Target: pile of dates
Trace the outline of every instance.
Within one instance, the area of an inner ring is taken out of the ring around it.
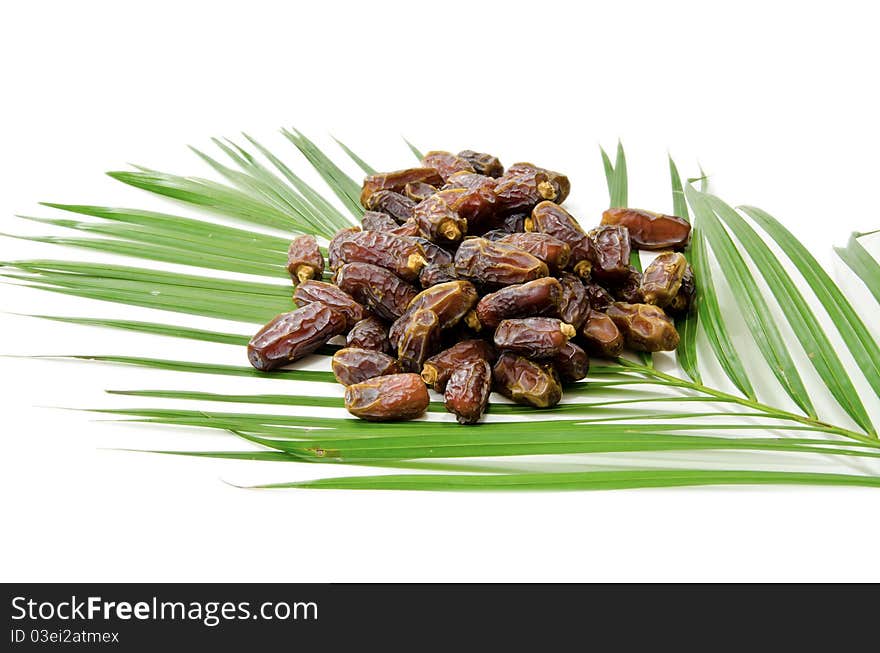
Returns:
[[[290,246],[288,268],[296,286],[293,298],[299,309],[277,316],[254,336],[247,347],[250,361],[258,370],[272,370],[301,358],[340,335],[347,343],[332,356],[333,375],[345,386],[345,406],[353,415],[370,421],[418,418],[429,405],[428,387],[444,396],[446,408],[463,424],[476,424],[486,410],[492,389],[516,402],[539,408],[554,406],[562,397],[563,385],[586,377],[591,356],[617,358],[624,349],[651,352],[676,349],[680,340],[671,317],[689,312],[695,293],[693,273],[681,251],[689,244],[690,224],[679,217],[626,208],[605,210],[599,226],[587,232],[561,205],[571,191],[567,176],[524,162],[505,169],[496,157],[471,151],[452,152],[428,152],[420,167],[366,177],[360,200],[365,210],[361,226],[340,230],[328,244],[329,282],[324,281],[325,262],[314,236],[297,236]],[[632,249],[662,250],[642,274],[629,264]]]

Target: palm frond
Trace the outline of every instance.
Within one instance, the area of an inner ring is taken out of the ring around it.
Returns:
[[[864,234],[852,233],[845,248],[836,247],[835,250],[840,257],[862,281],[880,304],[880,263],[869,254],[858,239]]]

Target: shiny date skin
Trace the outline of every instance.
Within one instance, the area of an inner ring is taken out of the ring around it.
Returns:
[[[647,304],[632,304],[617,302],[608,309],[607,314],[614,322],[623,335],[627,346],[634,350],[651,352],[675,350],[679,343],[679,335],[672,321],[661,308]]]
[[[551,182],[550,177],[546,172],[539,169],[527,169],[521,168],[516,170],[508,170],[496,180],[495,192],[496,204],[500,213],[504,215],[523,212],[529,212],[538,204],[543,201],[556,201],[560,194],[558,187]]]
[[[589,352],[594,355],[606,358],[618,358],[622,352],[624,343],[624,338],[613,320],[605,313],[593,310],[589,315],[581,330],[582,340]]]
[[[590,273],[592,254],[592,247],[591,242],[586,233],[574,217],[563,208],[553,202],[545,201],[535,206],[531,214],[524,222],[524,229],[528,232],[543,233],[554,237],[569,245],[570,251],[570,262],[575,273],[585,278],[589,277]]]
[[[642,299],[645,303],[663,307],[667,306],[678,293],[688,267],[687,261],[682,253],[672,252],[663,252],[654,259],[645,270],[641,278],[640,290]]]
[[[368,211],[361,217],[361,226],[364,231],[369,231],[388,232],[395,229],[399,226],[398,222],[387,214],[375,211]]]
[[[494,329],[505,319],[558,314],[563,289],[559,281],[551,276],[529,282],[506,287],[482,297],[476,305],[475,314],[481,328]]]
[[[346,328],[350,328],[364,317],[364,308],[347,293],[335,285],[321,281],[310,280],[296,286],[293,296],[294,302],[301,307],[317,302],[325,304],[342,314],[346,319]]]
[[[416,281],[419,273],[427,262],[421,245],[413,239],[376,231],[361,231],[347,236],[338,246],[338,255],[340,263],[366,263],[379,266],[389,270],[405,281],[412,282]]]
[[[439,284],[457,280],[459,280],[453,263],[439,263],[437,264],[430,264],[423,268],[419,276],[419,282],[422,287],[426,289]]]
[[[416,309],[408,320],[398,340],[398,360],[403,371],[419,373],[425,360],[437,350],[440,339],[440,324],[437,314],[429,309]]]
[[[584,286],[586,290],[591,310],[604,312],[610,305],[614,303],[615,299],[605,288],[598,284],[594,283],[585,283]]]
[[[404,188],[404,194],[416,203],[420,202],[437,192],[439,189],[432,185],[420,182],[413,183],[408,183]]]
[[[346,409],[354,416],[371,421],[393,421],[413,419],[422,415],[428,407],[429,396],[425,385],[418,374],[402,373],[377,377],[346,387],[344,399]]]
[[[517,354],[506,352],[500,355],[492,370],[494,390],[518,403],[528,405],[538,408],[548,408],[557,405],[562,396],[562,387],[557,374],[551,365],[542,365]]]
[[[427,168],[435,168],[445,182],[451,176],[458,172],[476,172],[471,164],[463,158],[446,151],[433,151],[426,153],[422,160],[422,165]]]
[[[372,194],[380,190],[389,190],[399,193],[403,192],[407,184],[423,183],[438,187],[442,185],[444,181],[436,169],[424,168],[413,168],[367,176],[364,181],[360,198],[361,205],[366,208],[368,201]]]
[[[571,187],[570,182],[567,176],[561,173],[534,165],[534,164],[526,162],[519,162],[512,165],[508,168],[508,172],[513,173],[528,173],[533,171],[537,171],[546,174],[549,182],[552,186],[555,193],[555,197],[545,197],[545,199],[550,200],[560,204],[568,197]]]
[[[668,314],[678,317],[685,315],[691,310],[696,294],[696,284],[692,268],[688,265],[683,276],[680,288],[676,295],[664,309]]]
[[[388,233],[392,233],[392,234],[405,237],[418,237],[421,235],[421,231],[415,219],[412,218],[399,225],[394,229],[389,230]]]
[[[589,369],[589,357],[586,351],[572,341],[568,341],[552,359],[553,364],[561,380],[566,383],[575,382],[581,380],[587,376]]]
[[[682,249],[688,245],[692,226],[685,220],[676,216],[661,214],[643,210],[626,208],[613,208],[606,210],[603,214],[601,224],[606,225],[618,225],[627,228],[632,243],[636,248],[649,250],[666,249]]]
[[[403,371],[397,360],[381,352],[369,349],[347,347],[337,351],[333,356],[331,362],[331,368],[336,379],[341,384],[347,386],[365,381],[372,378],[392,374],[397,374]]]
[[[548,234],[540,233],[508,233],[497,241],[511,245],[529,253],[545,263],[550,271],[555,274],[566,268],[569,264],[571,257],[571,249],[568,244]]]
[[[591,310],[590,298],[586,286],[578,276],[570,273],[563,273],[559,280],[561,291],[558,313],[559,317],[565,322],[573,325],[578,331],[586,320]],[[609,297],[609,304],[613,299]]]
[[[463,150],[456,155],[468,162],[476,173],[494,178],[500,177],[504,172],[504,168],[499,159],[491,154],[477,152],[470,150]]]
[[[610,291],[616,300],[631,303],[642,303],[641,285],[642,281],[642,273],[630,266],[622,279],[615,283],[608,285]]]
[[[487,408],[492,386],[492,371],[489,363],[484,360],[476,360],[465,364],[454,370],[447,383],[444,394],[445,406],[448,411],[455,414],[457,421],[461,424],[468,425],[477,423]]]
[[[627,229],[614,225],[607,225],[591,230],[588,234],[591,244],[592,277],[601,282],[616,282],[624,279],[629,271],[631,246]]]
[[[337,286],[377,315],[380,318],[390,322],[400,317],[417,293],[415,288],[384,268],[366,263],[349,263],[343,265],[336,271],[334,279]]]
[[[480,360],[493,364],[497,358],[493,345],[487,341],[479,339],[468,339],[459,342],[427,359],[423,364],[421,375],[424,382],[434,390],[440,393],[444,392],[449,379],[455,370],[469,363]]]
[[[293,311],[276,316],[251,338],[247,348],[249,361],[254,368],[263,371],[269,371],[295,361],[311,353],[337,335],[344,333],[346,326],[346,319],[344,315],[325,304],[316,302]]]
[[[439,264],[448,264],[453,262],[453,254],[447,250],[426,239],[416,235],[413,240],[420,245],[424,254],[426,260],[428,265]]]
[[[346,343],[348,347],[373,350],[385,353],[391,353],[392,349],[388,339],[388,329],[385,323],[377,317],[371,315],[359,321],[353,325],[346,337]]]
[[[371,211],[375,211],[384,213],[390,216],[399,223],[403,223],[408,219],[413,217],[413,213],[416,202],[404,195],[390,190],[381,190],[372,194],[366,203],[365,208]]]
[[[441,331],[455,326],[476,304],[478,297],[477,289],[468,281],[456,280],[427,288],[419,293],[412,299],[405,312],[398,320],[393,323],[389,331],[389,339],[392,345],[396,347],[401,335],[407,327],[415,312],[424,309],[430,310],[437,315]]]
[[[466,191],[462,189],[450,189],[437,192],[415,206],[413,218],[418,226],[421,236],[433,242],[443,245],[458,243],[467,232],[468,225],[466,220],[451,207]]]
[[[324,269],[324,259],[314,236],[308,235],[299,235],[294,238],[289,247],[287,269],[294,281],[301,283],[314,278],[320,278]]]
[[[363,230],[357,226],[352,226],[338,231],[329,242],[328,247],[328,264],[331,271],[335,272],[344,262],[341,257],[340,250],[343,243],[349,238]]]
[[[556,355],[569,339],[575,336],[576,332],[573,326],[556,318],[540,317],[523,318],[502,320],[495,331],[493,340],[495,345],[499,350],[510,351],[531,358],[547,358]]]
[[[525,282],[548,276],[549,272],[547,265],[527,252],[507,244],[489,241],[482,238],[470,238],[461,243],[454,258],[456,272],[459,277],[469,279],[477,283],[488,286],[503,286]]]
[[[443,190],[455,190],[459,192],[451,196],[450,208],[467,221],[468,225],[467,233],[477,235],[495,226],[496,208],[496,198],[495,193],[496,181],[490,177],[468,172],[459,172],[449,178]]]

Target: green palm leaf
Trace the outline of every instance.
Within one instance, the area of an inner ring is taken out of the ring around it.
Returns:
[[[835,250],[840,257],[863,282],[879,303],[880,301],[880,263],[870,255],[864,247],[859,242],[858,238],[864,234],[852,233],[846,247],[842,248],[836,247]]]
[[[684,315],[675,318],[676,328],[680,335],[680,342],[676,355],[679,364],[688,376],[697,383],[701,383],[701,377],[697,362],[696,345],[696,336],[699,319],[699,311],[693,308]],[[668,157],[670,177],[672,192],[673,214],[686,220],[690,219],[680,176],[676,165],[671,157]],[[689,263],[692,263],[690,253],[685,251],[685,256]]]

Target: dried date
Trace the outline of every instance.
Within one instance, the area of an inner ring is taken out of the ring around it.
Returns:
[[[344,401],[346,409],[352,414],[362,419],[373,421],[389,421],[413,419],[423,414],[428,407],[429,397],[427,390],[419,375],[408,373],[381,376],[348,386],[345,391]]]
[[[423,157],[422,162],[423,166],[436,169],[444,181],[457,172],[474,172],[472,165],[465,159],[449,152],[443,151],[430,151]]]
[[[592,277],[602,282],[615,282],[624,280],[629,270],[629,266],[631,247],[628,232],[626,228],[613,225],[607,225],[591,230],[588,235],[592,245],[591,249]]]
[[[355,323],[345,338],[348,347],[373,350],[389,354],[392,350],[388,338],[388,329],[384,322],[378,318],[371,315]]]
[[[458,279],[454,264],[450,263],[441,263],[437,264],[430,264],[423,268],[419,276],[419,281],[421,286],[426,289],[436,285],[456,280]]]
[[[446,244],[457,243],[467,232],[467,220],[458,214],[451,206],[466,191],[462,189],[451,189],[437,192],[415,206],[414,213],[414,218],[422,236],[431,241],[440,244]]]
[[[403,315],[393,323],[389,332],[389,338],[392,346],[396,346],[402,334],[417,311],[427,309],[436,314],[439,321],[439,328],[445,330],[455,326],[473,307],[477,301],[478,295],[476,288],[468,281],[456,280],[451,282],[435,285],[420,292],[412,299]]]
[[[380,190],[389,190],[399,193],[403,192],[407,184],[424,183],[439,187],[444,181],[435,168],[413,168],[367,176],[364,181],[360,198],[361,205],[366,208],[368,201],[372,194]]]
[[[338,260],[342,263],[367,263],[388,269],[405,281],[412,282],[416,280],[420,271],[426,264],[425,254],[420,244],[415,240],[388,233],[372,231],[363,231],[351,234],[340,243],[338,249]]]
[[[672,321],[661,308],[647,304],[632,304],[617,302],[608,309],[607,314],[614,322],[623,335],[627,346],[635,350],[651,352],[673,350],[679,345],[679,335]]]
[[[421,372],[423,362],[436,351],[440,341],[440,324],[437,314],[429,309],[417,309],[412,313],[399,337],[398,348],[398,359],[403,370],[409,372]]]
[[[407,184],[404,188],[404,194],[410,199],[417,203],[422,201],[437,192],[438,188],[429,184],[419,182]]]
[[[626,208],[614,208],[604,211],[601,221],[603,225],[619,225],[627,228],[632,243],[636,248],[649,250],[664,249],[680,249],[686,247],[690,238],[691,226],[687,221],[675,216],[661,214],[643,210]]]
[[[686,314],[691,310],[696,294],[696,287],[694,275],[691,266],[687,264],[679,290],[664,310],[669,314],[678,317]]]
[[[554,237],[569,245],[571,251],[570,262],[575,273],[586,279],[590,276],[592,253],[591,241],[576,219],[563,208],[552,202],[546,201],[538,204],[524,223],[524,227],[527,232],[534,232],[546,234]]]
[[[361,217],[361,225],[363,230],[368,231],[389,232],[395,229],[399,226],[398,222],[388,215],[384,213],[375,211],[368,211]]]
[[[589,352],[595,355],[607,358],[617,358],[622,353],[624,341],[623,337],[615,323],[607,314],[594,310],[589,315],[581,331],[581,336]]]
[[[482,360],[492,364],[496,359],[495,351],[491,343],[480,339],[468,339],[459,342],[427,359],[422,366],[421,376],[425,383],[434,390],[440,393],[444,392],[448,381],[454,371],[460,367],[474,361]]]
[[[540,364],[513,353],[506,352],[500,355],[492,370],[493,384],[496,391],[518,403],[530,405],[537,408],[547,408],[557,405],[562,396],[562,387],[557,374],[552,366]]]
[[[546,358],[555,356],[570,338],[577,334],[573,326],[556,318],[542,317],[531,317],[529,318],[508,319],[501,321],[496,330],[493,338],[495,346],[500,350],[511,351],[532,358]]]
[[[688,267],[687,261],[682,254],[674,252],[664,252],[657,256],[648,266],[643,273],[640,286],[641,296],[644,303],[663,307],[667,306],[678,293]]]
[[[571,260],[571,249],[568,244],[548,234],[540,233],[512,233],[504,236],[498,241],[518,248],[531,254],[547,264],[549,270],[555,274],[566,268]]]
[[[287,269],[294,281],[301,283],[313,278],[320,278],[324,269],[324,259],[314,236],[308,235],[299,235],[294,238],[289,247]]]
[[[385,268],[365,263],[349,263],[341,266],[336,272],[334,279],[336,284],[360,303],[364,305],[382,319],[390,322],[395,320],[404,313],[408,304],[417,294],[416,289]]]
[[[529,282],[505,287],[480,299],[475,308],[476,317],[481,328],[495,329],[503,319],[548,315],[554,315],[558,312],[562,293],[562,287],[559,281],[551,276]]]
[[[561,290],[558,315],[562,321],[573,325],[578,331],[586,320],[591,308],[589,295],[586,287],[579,277],[570,273],[563,273],[559,279]]]
[[[381,190],[372,194],[367,201],[365,206],[368,210],[381,212],[390,216],[399,223],[403,223],[408,219],[413,217],[414,208],[417,202],[402,194],[389,190]]]
[[[346,319],[344,315],[323,303],[316,302],[287,313],[276,316],[252,337],[247,348],[249,361],[254,368],[263,371],[272,370],[299,359],[312,352],[346,330]]]
[[[349,238],[356,234],[362,232],[361,228],[357,226],[346,228],[338,231],[329,242],[328,247],[328,262],[330,270],[334,272],[345,262],[341,258],[340,251],[341,245]]]
[[[569,340],[552,359],[554,366],[562,381],[568,383],[575,382],[581,380],[587,376],[589,369],[589,357],[585,350]]]
[[[296,286],[293,296],[294,301],[300,308],[316,302],[325,304],[344,316],[346,320],[346,328],[350,328],[364,317],[364,308],[348,294],[334,284],[314,280],[310,280]]]
[[[484,359],[470,362],[456,369],[452,374],[446,386],[444,397],[446,410],[456,415],[457,421],[461,424],[474,424],[479,421],[487,407],[492,385],[492,371],[490,366]]]
[[[485,153],[481,153],[470,150],[465,150],[458,153],[458,157],[468,162],[472,167],[476,173],[495,178],[500,177],[504,172],[503,166],[498,158],[492,155]]]
[[[507,244],[489,241],[482,238],[469,238],[459,246],[454,259],[456,272],[459,277],[469,279],[477,283],[492,286],[500,286],[521,283],[548,276],[549,272],[546,264],[527,252]]]
[[[347,386],[381,376],[401,373],[402,370],[397,360],[388,355],[375,350],[347,347],[337,351],[331,359],[331,368],[336,379],[341,384]]]

